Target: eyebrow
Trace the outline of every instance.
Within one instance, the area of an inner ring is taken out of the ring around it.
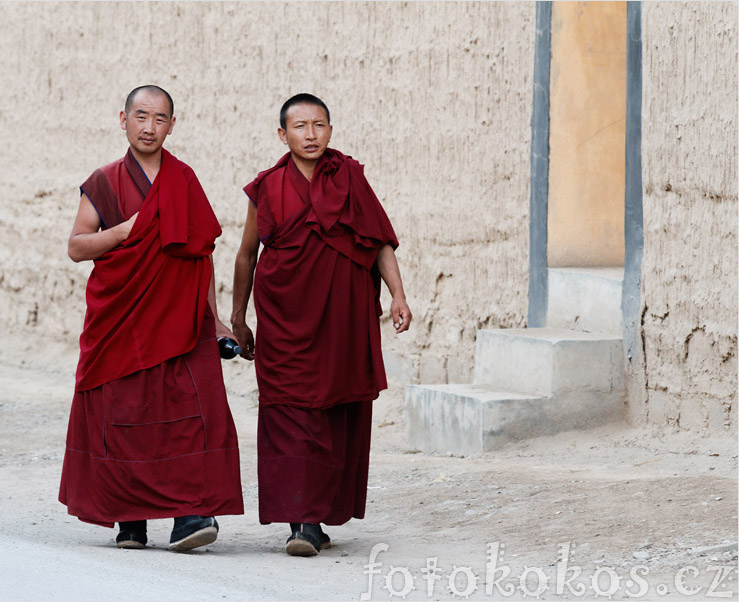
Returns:
[[[137,111],[136,109],[136,115],[147,115],[150,113],[149,112],[142,109],[138,109]],[[155,113],[155,115],[159,117],[170,118],[169,114],[165,113]]]
[[[319,118],[315,119],[298,119],[293,121],[293,125],[310,122],[315,123],[321,122],[325,122],[327,120],[324,118]]]

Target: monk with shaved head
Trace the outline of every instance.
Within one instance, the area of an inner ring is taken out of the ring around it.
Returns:
[[[224,387],[216,337],[234,335],[217,317],[212,256],[221,229],[194,171],[162,147],[175,125],[174,104],[170,95],[159,86],[149,85],[132,89],[119,116],[130,146],[124,157],[97,170],[82,184],[80,202],[68,244],[68,255],[75,261],[94,261],[86,292],[87,306],[68,431],[59,498],[81,521],[111,527],[118,523],[117,547],[142,549],[147,543],[147,519],[175,518],[168,548],[179,552],[214,542],[219,531],[215,515],[243,513],[237,438]]]
[[[259,515],[261,523],[282,522],[291,524],[285,552],[295,556],[313,556],[332,542],[320,525],[340,525],[353,518],[364,518],[370,446],[372,402],[387,385],[380,343],[380,282],[384,280],[392,296],[390,311],[397,334],[408,330],[412,315],[405,297],[394,249],[399,245],[389,219],[365,177],[362,165],[352,158],[328,147],[332,132],[329,109],[323,101],[308,93],[290,97],[281,108],[278,135],[289,150],[272,168],[262,172],[244,189],[249,201],[241,244],[235,263],[232,324],[247,360],[255,359],[259,391],[258,440]],[[244,318],[252,289],[256,313],[256,341]]]

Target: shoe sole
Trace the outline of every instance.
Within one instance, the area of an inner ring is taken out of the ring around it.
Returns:
[[[169,544],[169,550],[176,551],[187,551],[195,548],[213,543],[217,538],[218,531],[215,526],[211,526],[199,530],[178,541]]]
[[[124,540],[126,541],[116,542],[116,546],[121,549],[143,549],[146,547],[143,543],[133,540]]]
[[[286,544],[286,551],[288,555],[306,557],[318,555],[318,550],[309,542],[303,539],[297,539],[297,538],[290,541]]]

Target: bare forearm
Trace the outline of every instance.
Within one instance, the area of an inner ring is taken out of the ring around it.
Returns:
[[[215,320],[215,334],[217,338],[225,337],[230,338],[234,338],[235,336],[231,331],[219,318],[216,299],[215,274],[214,264],[212,254],[209,258],[211,265],[211,277],[208,292],[207,301]]]
[[[392,300],[390,310],[392,316],[394,328],[398,334],[407,331],[410,326],[412,318],[412,313],[406,300],[398,264],[393,248],[389,245],[386,245],[379,250],[377,261],[381,276],[385,282],[392,296]]]
[[[392,297],[400,299],[405,299],[405,294],[398,264],[393,248],[389,245],[386,245],[380,249],[377,257],[377,261],[381,276],[388,288]]]
[[[218,319],[218,315],[216,298],[215,289],[215,275],[214,264],[212,254],[209,258],[211,265],[211,277],[209,285],[208,296],[207,298],[208,304],[215,318]]]
[[[239,253],[236,258],[234,270],[233,299],[233,304],[231,320],[232,325],[245,324],[245,316],[253,285],[253,279],[256,262],[256,254],[243,254]]]
[[[68,242],[68,252],[69,256],[73,261],[77,262],[97,259],[123,242],[126,238],[128,233],[122,228],[116,226],[109,229],[90,233],[82,233],[71,236]]]

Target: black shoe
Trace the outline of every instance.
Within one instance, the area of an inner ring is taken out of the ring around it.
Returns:
[[[324,533],[320,525],[317,525],[320,532],[319,536],[320,546],[320,550],[327,549],[333,547],[330,537],[325,532]],[[293,535],[300,530],[300,523],[290,523],[291,530]],[[292,535],[288,540],[293,539]]]
[[[147,543],[147,524],[146,520],[139,521],[119,522],[119,526],[120,530],[116,537],[116,544],[118,548],[131,549],[143,549]]]
[[[332,547],[332,543],[330,537],[324,532],[323,532],[322,528],[318,525],[320,533],[319,537],[320,543],[320,549],[327,549]]]
[[[286,543],[286,551],[288,555],[295,556],[313,556],[317,555],[323,546],[322,535],[330,545],[330,539],[321,530],[320,525],[304,523],[300,524],[295,523],[291,523],[291,527],[293,531]]]
[[[174,527],[170,539],[169,549],[175,551],[187,551],[205,545],[212,543],[216,540],[219,528],[217,522],[214,517],[206,517],[194,515],[180,517],[174,518]]]

